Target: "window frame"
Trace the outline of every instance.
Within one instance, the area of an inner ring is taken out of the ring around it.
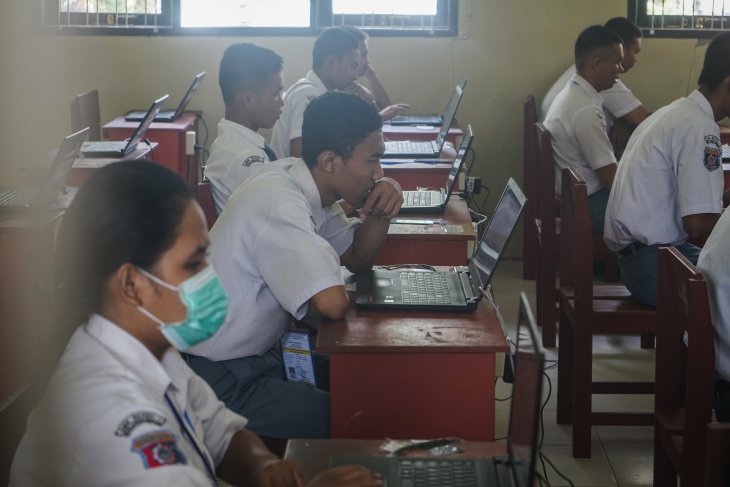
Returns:
[[[647,0],[628,0],[628,16],[640,29],[645,38],[680,38],[701,39],[712,38],[720,33],[730,29],[730,14],[726,15],[725,30],[721,30],[698,28],[691,28],[675,29],[669,28],[652,30],[650,23],[651,16],[647,12]],[[665,17],[672,20],[676,23],[683,16],[679,15],[666,15]],[[703,18],[708,16],[698,16]],[[660,18],[663,16],[656,16]]]
[[[310,27],[181,27],[180,22],[180,0],[163,0],[160,19],[168,19],[170,27],[162,25],[158,21],[158,27],[133,26],[129,27],[87,27],[59,26],[50,22],[58,19],[58,4],[64,0],[42,0],[40,16],[42,27],[46,32],[75,35],[157,36],[233,36],[256,37],[285,36],[316,36],[327,28],[336,25],[342,25],[344,15],[338,15],[331,24],[332,0],[311,0]],[[359,26],[372,37],[458,37],[458,0],[437,0],[438,10],[437,17],[449,19],[447,28],[434,30],[418,29],[405,29],[376,28],[369,26]],[[72,16],[87,16],[83,12]]]

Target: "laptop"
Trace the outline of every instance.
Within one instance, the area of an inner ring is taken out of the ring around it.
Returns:
[[[161,110],[154,118],[153,122],[169,123],[173,122],[179,118],[185,110],[188,104],[197,90],[198,90],[207,71],[202,72],[197,74],[185,95],[178,106],[175,110]],[[134,110],[136,111],[131,111],[124,116],[126,121],[142,121],[146,113],[144,110]]]
[[[427,213],[441,213],[445,210],[446,206],[455,187],[457,179],[465,162],[466,156],[470,149],[473,138],[472,126],[468,126],[458,151],[443,187],[438,190],[403,191],[404,202],[400,210],[400,214]]]
[[[487,289],[526,203],[526,197],[511,177],[501,196],[494,213],[472,257],[468,268],[445,272],[424,271],[419,269],[390,270],[386,269],[373,269],[356,274],[356,302],[359,306],[376,308],[426,310],[469,311],[476,309],[481,295],[480,290]]]
[[[487,487],[532,487],[536,479],[535,471],[540,433],[539,418],[542,396],[542,388],[545,354],[538,337],[536,325],[525,294],[521,292],[517,330],[517,349],[515,353],[515,376],[510,411],[507,444],[507,456],[484,458],[441,458],[436,456],[420,457],[334,455],[329,464],[335,466],[353,464],[362,465],[381,474],[387,487],[423,486],[446,487],[466,486]]]
[[[451,99],[444,112],[443,123],[439,132],[435,140],[429,141],[409,141],[405,140],[385,142],[385,151],[382,158],[401,158],[436,157],[440,154],[453,121],[460,102],[462,97],[463,90],[461,86],[457,85]]]
[[[453,93],[450,100],[447,104],[442,115],[435,114],[421,115],[402,115],[396,116],[387,122],[392,125],[399,126],[421,125],[430,126],[441,126],[452,103],[458,104],[465,88],[467,81],[463,74],[457,84],[457,88]],[[455,100],[455,96],[459,98],[459,100]]]
[[[65,190],[64,183],[75,160],[79,157],[81,146],[87,138],[90,129],[88,127],[65,137],[52,162],[46,179],[40,188],[24,188],[0,190],[0,210],[3,214],[22,209],[49,209],[62,207],[59,203]]]
[[[143,138],[147,130],[160,110],[162,106],[169,97],[169,95],[165,95],[153,103],[133,134],[131,138],[126,141],[99,141],[85,142],[81,149],[82,154],[87,157],[121,158],[134,151],[139,143]]]

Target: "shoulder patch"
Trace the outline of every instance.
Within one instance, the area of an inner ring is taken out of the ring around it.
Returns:
[[[178,447],[176,438],[171,432],[163,430],[145,434],[135,438],[132,440],[131,451],[138,453],[142,459],[145,469],[150,469],[165,466],[179,464],[187,464],[187,460]]]
[[[154,411],[137,411],[126,416],[119,424],[117,428],[114,432],[115,436],[120,436],[124,437],[129,436],[134,429],[139,425],[143,423],[149,423],[161,426],[167,421],[166,417],[159,413]]]
[[[261,156],[255,155],[247,157],[242,164],[247,167],[253,165],[251,164],[260,163],[265,163],[265,158]]]
[[[710,144],[714,145],[719,148],[721,147],[721,141],[719,137],[715,135],[705,135],[704,138],[706,144]]]
[[[722,151],[719,147],[705,146],[704,153],[703,162],[707,170],[711,172],[717,170],[721,166],[722,158]]]

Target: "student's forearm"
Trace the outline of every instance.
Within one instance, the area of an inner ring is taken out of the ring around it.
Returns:
[[[375,73],[376,72],[371,72],[367,77],[370,88],[373,95],[375,99],[376,104],[380,110],[381,109],[393,104],[379,79]]]
[[[234,435],[225,454],[223,459],[216,472],[220,478],[235,484],[246,485],[256,485],[258,481],[258,473],[268,464],[278,462],[279,458],[269,451],[263,443],[253,432],[246,430],[241,430]]]
[[[346,254],[342,256],[342,264],[346,266],[350,271],[354,272],[365,269],[370,268],[385,240],[390,223],[388,219],[383,218],[369,217],[360,226],[356,232],[353,240],[353,244]]]

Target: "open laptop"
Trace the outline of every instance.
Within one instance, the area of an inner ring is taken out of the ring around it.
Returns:
[[[405,269],[401,270],[375,269],[361,272],[356,275],[357,288],[356,293],[356,304],[365,307],[397,309],[465,311],[475,310],[481,297],[480,289],[486,289],[490,282],[506,247],[508,241],[515,228],[527,199],[514,180],[510,178],[501,196],[494,213],[477,247],[468,267],[458,271],[439,272]]]
[[[466,77],[462,75],[449,101],[446,106],[442,115],[435,114],[421,115],[402,115],[396,116],[387,122],[392,125],[401,126],[421,125],[430,126],[442,126],[445,118],[445,115],[448,111],[450,106],[454,103],[458,104],[465,88],[467,82]],[[459,98],[459,101],[455,100],[455,96]]]
[[[185,95],[178,106],[175,110],[161,110],[154,118],[154,122],[170,123],[175,121],[182,115],[191,99],[202,83],[202,81],[206,74],[206,70],[197,74]],[[126,121],[142,121],[146,113],[144,110],[134,110],[136,111],[131,111],[124,116]]]
[[[153,103],[140,123],[130,139],[126,141],[99,141],[85,142],[81,149],[82,154],[86,157],[120,158],[125,156],[134,151],[139,143],[143,138],[147,130],[160,110],[162,106],[169,97],[169,95],[165,95]]]
[[[385,151],[382,158],[400,158],[437,157],[440,153],[446,140],[446,138],[451,127],[457,110],[462,97],[463,90],[460,85],[457,85],[451,99],[444,112],[441,128],[435,140],[429,141],[411,141],[405,140],[385,142]]]
[[[40,188],[24,188],[0,190],[0,211],[4,214],[23,209],[50,209],[59,206],[61,195],[65,189],[64,183],[74,162],[79,156],[82,145],[88,136],[89,129],[88,127],[65,137],[53,160],[46,179]]]
[[[404,202],[400,210],[400,214],[427,213],[440,213],[444,211],[456,184],[456,182],[464,164],[466,156],[470,149],[473,138],[472,126],[468,126],[458,151],[443,187],[437,190],[403,191]]]
[[[535,480],[535,471],[540,431],[539,422],[545,354],[540,344],[534,319],[525,294],[521,292],[517,330],[517,349],[515,355],[515,377],[510,409],[507,444],[507,456],[479,458],[399,457],[336,455],[331,458],[330,465],[335,466],[351,464],[362,465],[381,474],[387,487],[404,487],[408,486],[439,487],[473,486],[478,487],[533,487]]]

